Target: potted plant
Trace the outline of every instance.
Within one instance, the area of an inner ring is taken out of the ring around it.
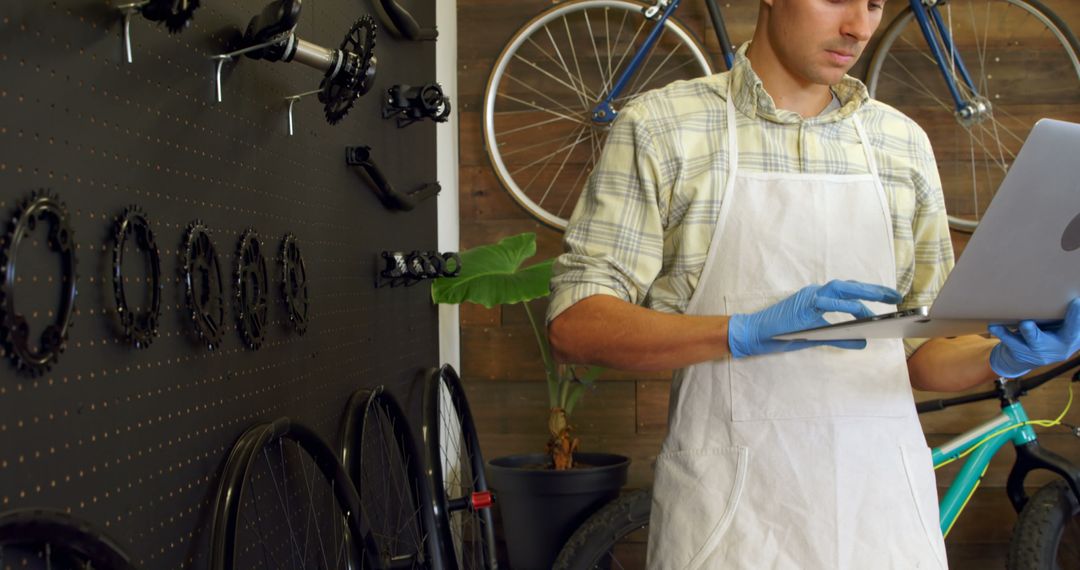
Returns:
[[[546,452],[495,458],[488,462],[491,486],[497,493],[512,568],[550,568],[563,543],[594,510],[616,497],[625,480],[630,459],[618,455],[594,453],[575,453],[579,440],[573,436],[572,413],[585,391],[592,386],[601,371],[599,367],[555,363],[542,321],[537,318],[528,302],[548,296],[554,259],[543,260],[525,267],[521,265],[536,254],[535,233],[524,233],[461,252],[461,271],[456,277],[435,279],[432,286],[432,301],[445,304],[476,303],[489,308],[520,303],[525,311],[535,336],[547,384],[549,410]]]

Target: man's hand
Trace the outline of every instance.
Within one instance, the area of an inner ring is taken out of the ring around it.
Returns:
[[[901,295],[892,288],[853,281],[834,280],[823,286],[817,285],[805,287],[786,299],[757,313],[731,315],[728,332],[730,353],[736,358],[764,354],[793,351],[818,346],[832,346],[849,349],[863,349],[866,345],[866,340],[830,341],[781,341],[771,339],[776,335],[829,324],[823,317],[826,312],[844,312],[859,318],[871,317],[875,314],[860,301],[864,300],[895,304],[900,302]]]
[[[1015,378],[1026,374],[1034,368],[1063,361],[1080,349],[1080,297],[1069,303],[1064,323],[1054,328],[1040,328],[1033,320],[1022,321],[1018,326],[1018,332],[1014,332],[1001,325],[991,325],[988,331],[1002,342],[992,350],[990,356],[990,365],[994,372],[1005,378]]]

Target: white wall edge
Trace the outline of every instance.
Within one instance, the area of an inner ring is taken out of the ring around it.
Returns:
[[[438,251],[459,251],[459,231],[460,225],[459,202],[459,146],[457,113],[459,109],[457,94],[457,49],[458,41],[456,12],[457,0],[437,0],[436,5],[436,22],[439,34],[436,50],[436,78],[451,101],[452,111],[448,121],[439,125],[436,130],[437,144],[437,175],[442,189],[437,199],[438,215]],[[460,339],[459,308],[455,305],[439,305],[439,345],[440,363],[449,363],[460,372]]]

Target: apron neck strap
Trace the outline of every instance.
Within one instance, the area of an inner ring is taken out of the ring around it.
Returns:
[[[852,115],[855,128],[864,152],[870,172],[875,180],[880,180],[877,164],[873,154],[871,146],[858,112]]]

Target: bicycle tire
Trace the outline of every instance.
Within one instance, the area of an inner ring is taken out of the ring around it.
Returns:
[[[1058,479],[1040,488],[1031,498],[1020,513],[1011,537],[1007,560],[1007,570],[1050,570],[1068,568],[1080,568],[1080,504],[1072,490],[1064,480]]]
[[[647,5],[636,0],[573,0],[552,7],[535,16],[513,35],[496,60],[484,91],[483,129],[485,149],[500,183],[521,207],[538,220],[560,231],[565,229],[568,217],[567,206],[572,209],[606,137],[607,126],[592,123],[592,110],[631,58],[627,57],[647,21],[640,13]],[[613,102],[617,112],[624,102],[639,92],[661,86],[675,79],[698,77],[712,72],[705,50],[687,27],[670,17],[665,24],[664,33],[673,32],[677,44],[673,46],[660,38],[623,95]],[[618,52],[627,20],[631,14],[642,23],[628,40],[623,55],[615,62],[609,41],[612,35],[609,14],[616,10],[616,19],[621,18],[614,46]],[[571,28],[590,39],[579,47],[587,53],[591,47],[595,60],[596,74],[592,62],[578,60],[578,49]],[[540,97],[556,105],[556,109],[545,109],[534,100],[530,102],[509,94],[510,87],[524,89],[527,97]],[[525,58],[535,52],[537,62],[542,54],[555,64],[556,73],[566,73],[567,81]],[[564,44],[569,50],[564,54],[547,25],[561,19],[561,31],[570,41]],[[605,17],[603,35],[594,32],[589,14]],[[498,131],[501,127],[529,121],[537,114],[556,118]],[[557,57],[542,49],[532,36],[545,35]],[[682,64],[670,66],[657,78],[659,71],[677,53]],[[523,62],[521,69],[530,73],[508,73],[517,59]],[[597,40],[598,34],[607,53],[606,69]],[[568,138],[563,136],[566,122],[576,125]],[[529,163],[534,154],[547,152],[554,144],[556,150]],[[538,181],[547,185],[542,194],[531,186]],[[504,78],[514,79],[514,84],[500,91]],[[556,99],[568,93],[571,101],[568,105]],[[659,53],[660,65],[653,69],[650,64]],[[557,154],[562,163],[557,167],[550,163]],[[692,63],[693,67],[682,74],[681,69]],[[569,60],[575,64],[571,73]]]
[[[601,508],[587,519],[566,542],[554,563],[553,570],[590,570],[596,568],[644,568],[647,531],[651,510],[652,494],[650,488],[623,495]],[[635,534],[646,541],[634,543],[628,558],[622,558],[612,552],[618,543]]]
[[[866,81],[870,95],[894,106],[923,125],[928,132],[942,181],[951,228],[962,231],[972,232],[1036,120],[1050,114],[1061,119],[1080,123],[1080,42],[1064,21],[1038,0],[956,0],[940,8],[947,25],[951,25],[958,50],[975,83],[992,107],[987,119],[977,123],[978,129],[967,129],[955,114],[955,105],[918,25],[911,25],[915,15],[908,5],[887,26],[867,68]],[[1071,65],[1077,76],[1076,88],[1050,89],[1067,82],[1060,72]],[[1051,50],[1032,43],[1048,31],[1054,46]],[[993,26],[1005,27],[1012,35],[990,33]],[[989,45],[1005,45],[1005,50],[991,53]],[[952,71],[959,87],[966,90],[956,70]],[[955,22],[951,19],[955,12],[964,12]],[[970,23],[963,14],[971,14]]]
[[[101,570],[134,570],[130,558],[117,542],[89,523],[62,512],[49,509],[18,509],[0,515],[0,568],[27,567],[27,556],[44,559],[47,568],[75,569],[89,567]],[[16,548],[16,558],[22,558],[21,562],[11,563],[9,547]],[[39,547],[44,548],[46,552],[38,552]]]
[[[406,416],[395,398],[382,386],[369,390],[358,390],[351,396],[347,406],[339,440],[341,444],[340,455],[342,462],[358,490],[360,506],[371,529],[381,563],[387,568],[445,568],[441,558],[442,546],[435,531],[434,514],[425,508],[431,501],[425,468]]]
[[[278,560],[274,553],[284,548],[293,567],[324,569],[337,568],[344,570],[382,568],[374,558],[375,546],[368,527],[363,520],[358,495],[345,471],[328,445],[311,429],[283,417],[273,422],[254,425],[242,434],[231,451],[219,482],[211,531],[211,570],[243,570],[256,567],[282,567],[282,564],[271,564],[269,559]],[[300,492],[306,492],[308,501],[293,504],[308,511],[299,518],[288,500],[297,494],[289,490],[290,473],[295,481],[298,467]],[[266,489],[268,479],[275,495],[261,510],[256,487]],[[254,537],[261,548],[237,547],[239,534]],[[338,512],[320,518],[315,506],[325,500]],[[304,520],[303,549],[292,522]],[[265,461],[270,478],[262,479],[260,454]],[[285,444],[296,447],[295,460],[290,458]],[[246,508],[245,497],[250,497],[255,517]],[[277,521],[271,519],[269,510],[281,515]],[[312,542],[310,529],[312,519],[316,527]],[[281,467],[280,485],[276,471],[279,459]],[[319,486],[316,472],[323,477],[323,485]],[[326,543],[331,543],[332,553],[325,550]],[[336,561],[333,567],[328,563],[330,556]],[[277,522],[277,527],[266,527]],[[278,535],[284,528],[285,536]]]
[[[448,364],[429,372],[424,393],[425,427],[424,425],[426,462],[428,466],[431,504],[441,542],[445,548],[444,559],[449,569],[498,569],[491,503],[491,494],[485,477],[484,462],[475,425],[463,387],[454,368]],[[447,421],[444,394],[448,395],[454,421]],[[444,471],[444,464],[455,468],[448,473]]]

